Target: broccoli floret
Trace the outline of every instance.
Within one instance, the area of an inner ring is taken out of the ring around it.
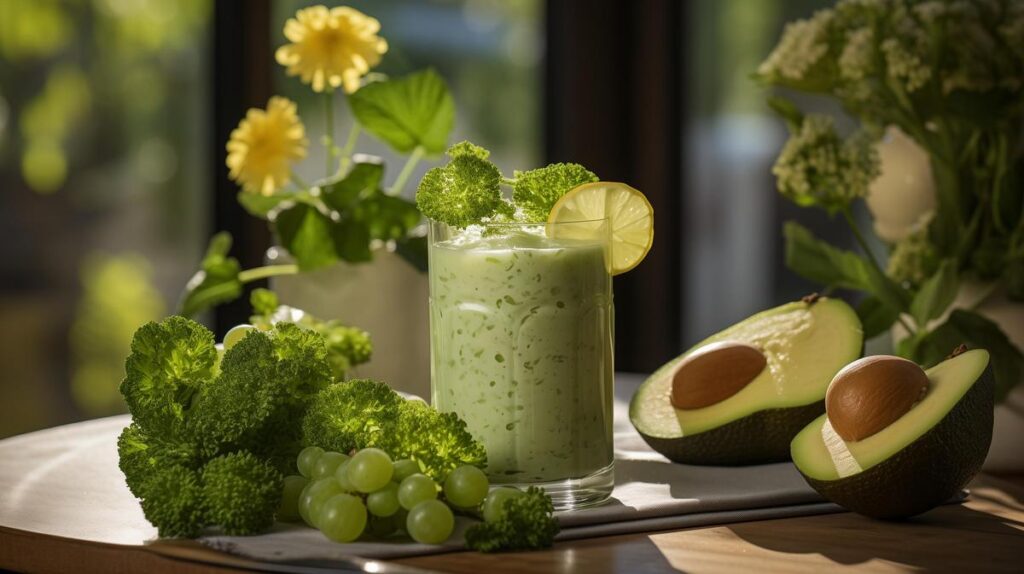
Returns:
[[[381,434],[377,446],[399,458],[410,458],[418,462],[423,473],[440,482],[455,468],[465,465],[483,467],[486,463],[486,451],[482,444],[475,440],[466,428],[466,423],[454,413],[442,413],[420,401],[404,400],[400,406],[395,428]]]
[[[225,354],[221,364],[221,375],[210,384],[204,386],[196,401],[189,423],[191,432],[208,456],[244,448],[260,454],[274,441],[298,438],[298,426],[294,423],[303,413],[310,398],[331,383],[330,367],[326,360],[327,353],[322,338],[316,333],[284,322],[270,332],[251,332]]]
[[[212,459],[202,469],[202,494],[205,517],[208,523],[220,525],[224,532],[231,535],[247,535],[257,533],[273,525],[275,509],[280,501],[283,475],[267,462],[246,451],[240,451]]]
[[[434,220],[458,227],[463,227],[477,223],[503,209],[504,204],[500,188],[502,177],[497,167],[487,159],[487,151],[467,142],[462,142],[449,149],[450,161],[446,166],[433,168],[426,173],[419,185],[416,196],[417,206],[423,214]]]
[[[449,157],[453,158],[464,155],[476,157],[482,160],[487,160],[490,155],[489,151],[468,141],[463,141],[451,146],[446,152]]]
[[[131,345],[131,353],[125,363],[126,376],[119,387],[135,423],[170,440],[181,428],[192,399],[203,383],[213,377],[217,356],[213,334],[199,323],[177,316],[172,316],[158,323],[151,322],[136,330]]]
[[[333,382],[323,339],[317,332],[283,323],[268,332],[251,332],[226,353],[218,371],[212,333],[196,323],[179,317],[141,327],[133,341],[133,351],[126,364],[127,376],[121,388],[132,411],[133,423],[123,431],[118,441],[119,463],[130,491],[141,500],[142,510],[163,536],[194,536],[206,525],[218,523],[231,533],[252,533],[269,525],[280,494],[282,470],[291,470],[300,447],[301,421],[311,398]],[[208,478],[203,486],[201,472]]]
[[[269,380],[268,374],[276,371],[277,361],[273,342],[270,335],[262,332],[251,332],[225,353],[221,363],[221,374],[216,380],[204,385],[196,400],[192,415],[188,420],[190,433],[201,446],[205,455],[210,456],[255,444],[264,436],[276,405],[277,393],[275,381]]]
[[[557,163],[540,168],[514,174],[513,197],[516,206],[521,207],[529,220],[536,221],[546,221],[552,208],[559,199],[572,189],[580,185],[598,181],[598,177],[581,165],[572,163]]]
[[[202,490],[197,471],[181,466],[172,465],[154,469],[145,476],[142,488],[145,494],[140,503],[145,516],[150,523],[157,527],[159,537],[195,537],[204,526],[203,517]]]
[[[369,333],[356,327],[346,326],[336,321],[329,321],[315,327],[324,337],[328,352],[328,359],[336,378],[343,379],[347,371],[353,367],[367,362],[371,359],[373,349]]]
[[[119,467],[125,476],[126,484],[134,495],[139,498],[145,498],[148,478],[153,473],[172,466],[178,466],[194,470],[198,468],[202,461],[196,448],[191,443],[178,441],[165,441],[148,435],[136,424],[134,423],[124,429],[118,439]]]
[[[372,380],[356,379],[329,387],[314,398],[303,421],[303,443],[342,453],[377,444],[381,434],[395,427],[400,405],[405,400],[385,384]]]
[[[559,531],[559,525],[553,514],[553,506],[550,497],[542,490],[536,487],[530,487],[524,495],[512,498],[504,502],[504,517],[494,522],[484,522],[473,525],[466,531],[465,538],[468,547],[481,552],[508,551],[537,549],[550,547],[555,536]]]
[[[254,315],[272,315],[277,309],[279,305],[279,301],[276,293],[268,289],[258,288],[253,290],[250,296],[250,303],[253,309]]]
[[[335,379],[344,380],[348,370],[355,366],[365,363],[370,360],[372,353],[372,343],[369,333],[356,327],[347,326],[338,321],[323,321],[309,314],[287,306],[279,306],[277,295],[267,289],[256,289],[250,299],[254,314],[250,319],[252,324],[263,330],[270,330],[284,318],[294,319],[299,326],[316,332],[323,336],[326,347],[326,357]]]
[[[486,450],[466,429],[465,423],[453,413],[441,413],[421,402],[406,400],[382,383],[370,380],[355,380],[333,386],[321,392],[313,401],[303,422],[303,443],[340,452],[369,447],[379,447],[395,458],[411,458],[418,461],[424,473],[441,482],[454,467],[467,464],[481,466],[486,463]]]

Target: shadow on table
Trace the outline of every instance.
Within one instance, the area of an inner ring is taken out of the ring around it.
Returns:
[[[837,564],[854,565],[877,559],[906,565],[921,571],[950,571],[957,568],[956,563],[962,564],[966,553],[974,553],[978,570],[989,572],[1019,572],[1024,555],[1024,523],[982,512],[960,505],[951,505],[939,508],[917,517],[903,521],[879,521],[852,514],[843,514],[821,517],[813,523],[792,522],[732,524],[726,527],[743,540],[770,551],[797,554],[819,554]]]

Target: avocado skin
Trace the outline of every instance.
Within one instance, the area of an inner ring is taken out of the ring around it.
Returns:
[[[807,482],[825,498],[859,514],[880,519],[901,519],[921,514],[949,500],[963,489],[979,471],[987,455],[992,436],[994,401],[994,378],[989,366],[950,412],[928,432],[884,462],[853,476],[824,482],[803,475]]]
[[[757,412],[722,426],[689,436],[670,438],[658,438],[639,433],[651,448],[677,463],[699,465],[726,466],[739,466],[790,461],[790,442],[797,433],[825,412],[824,400],[804,406],[765,410]]]

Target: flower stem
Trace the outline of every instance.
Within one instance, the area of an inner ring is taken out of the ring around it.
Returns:
[[[882,271],[882,268],[869,247],[865,238],[859,228],[848,205],[842,209],[843,215],[855,238],[858,244],[865,253],[871,263],[877,270]]]
[[[407,160],[396,179],[389,190],[389,195],[400,195],[415,167],[424,155],[425,151],[422,146],[416,146]]]
[[[880,274],[885,275],[885,273],[869,247],[855,220],[848,204],[842,210],[844,218],[851,230],[858,244],[865,253],[870,263]],[[917,330],[911,327],[901,313],[896,316],[898,321],[911,336],[915,335]],[[923,328],[924,326],[918,326]]]
[[[305,181],[293,170],[290,175],[291,175],[291,179],[303,189],[307,190],[312,187]]]
[[[338,175],[343,175],[347,172],[351,162],[351,157],[361,131],[360,125],[353,118],[353,123],[350,129],[343,148],[340,151],[340,163],[338,171]]]
[[[238,274],[239,281],[244,284],[250,282],[275,276],[298,274],[299,270],[298,265],[294,264],[282,264],[280,265],[272,265],[254,268],[242,271]]]
[[[334,143],[334,91],[330,90],[324,93],[325,111],[325,122],[326,126],[325,130],[324,143],[326,151],[326,177],[332,176],[332,169],[334,161],[334,152],[335,148]]]

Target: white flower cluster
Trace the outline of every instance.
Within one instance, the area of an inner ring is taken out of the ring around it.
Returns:
[[[776,161],[772,170],[777,179],[777,187],[782,194],[800,205],[816,205],[832,211],[843,209],[855,198],[866,196],[871,181],[879,174],[879,160],[872,139],[864,132],[858,132],[844,141],[837,135],[832,117],[820,115],[808,115],[787,142]]]
[[[829,10],[818,11],[811,19],[797,21],[787,24],[780,42],[758,69],[758,74],[767,78],[777,77],[795,81],[804,78],[808,71],[829,52],[827,41],[829,26],[835,14]]]
[[[896,243],[890,254],[886,270],[886,274],[900,283],[908,283],[915,286],[919,285],[932,275],[939,265],[939,258],[933,245],[929,242],[926,229],[921,229]]]
[[[924,93],[931,83],[944,94],[961,91],[978,93],[998,89],[1019,93],[1024,86],[1024,3],[1017,0],[924,1],[918,0],[840,0],[835,8],[816,12],[811,18],[793,22],[787,25],[777,46],[757,70],[763,82],[819,92],[832,92],[851,103],[882,103],[917,93]],[[902,94],[887,93],[895,86]]]

